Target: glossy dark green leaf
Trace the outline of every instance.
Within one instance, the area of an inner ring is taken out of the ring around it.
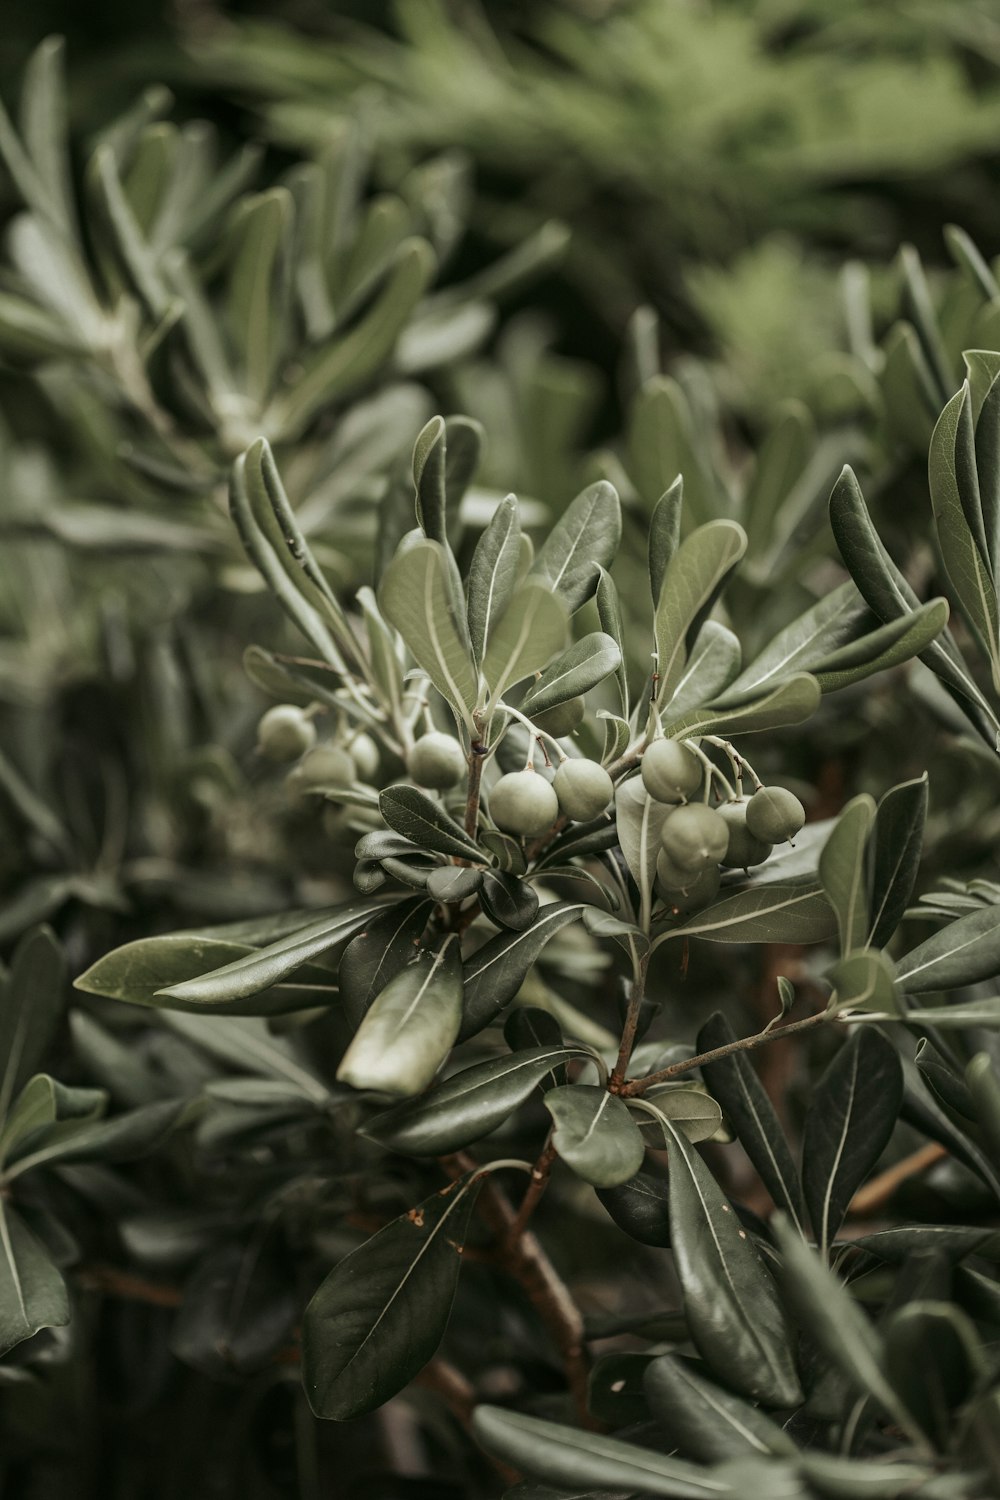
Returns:
[[[583,902],[557,902],[541,907],[534,923],[522,932],[500,932],[468,958],[464,965],[465,1017],[460,1035],[463,1040],[483,1029],[497,1016],[517,993],[548,941],[570,922],[578,920],[587,904]]]
[[[565,1488],[583,1484],[590,1486],[610,1486],[613,1490],[668,1497],[672,1500],[717,1500],[732,1493],[697,1466],[615,1438],[564,1426],[512,1410],[484,1405],[477,1407],[473,1420],[473,1433],[486,1450],[520,1470]]]
[[[432,910],[431,901],[419,896],[405,899],[375,914],[362,930],[353,937],[343,950],[337,975],[340,1002],[350,1026],[356,1027],[378,993],[403,969],[413,956]]]
[[[397,553],[383,577],[379,591],[379,604],[386,619],[400,632],[409,651],[437,689],[460,717],[468,720],[477,700],[477,682],[474,663],[464,641],[465,627],[460,631],[456,620],[446,551],[439,543],[421,539]]]
[[[35,1235],[11,1205],[0,1196],[0,1355],[43,1328],[63,1326],[69,1322],[70,1310],[67,1289],[62,1276]]]
[[[51,930],[43,927],[25,934],[15,951],[9,972],[0,985],[0,1122],[4,1119],[13,1100],[41,1064],[52,1041],[65,1001],[66,967],[61,948]]]
[[[474,1186],[464,1191],[454,1187],[435,1195],[393,1221],[338,1263],[321,1284],[304,1312],[302,1336],[303,1385],[312,1410],[321,1419],[348,1420],[374,1410],[405,1387],[435,1354],[449,1320],[461,1263],[461,1251],[476,1193]]]
[[[386,823],[396,832],[421,848],[449,856],[482,862],[483,856],[477,845],[439,803],[417,788],[409,786],[392,786],[379,793],[379,809]]]
[[[6,1179],[11,1180],[30,1170],[57,1163],[78,1162],[116,1162],[132,1160],[159,1149],[177,1127],[188,1104],[184,1099],[158,1101],[121,1114],[112,1119],[83,1124],[70,1134],[56,1134],[54,1140],[44,1131],[39,1139],[27,1142],[21,1151],[13,1151],[5,1170]]]
[[[671,1240],[676,1269],[684,1297],[684,1311],[692,1341],[710,1369],[743,1395],[776,1406],[792,1406],[802,1398],[789,1336],[774,1281],[704,1161],[687,1142],[682,1133],[667,1123],[669,1134]]]
[[[746,550],[746,534],[735,522],[721,520],[709,522],[691,533],[678,547],[665,570],[654,622],[658,679],[656,698],[661,705],[667,704],[683,672],[688,652],[693,642],[694,630],[707,613],[723,584]]]
[[[468,625],[476,662],[481,663],[488,647],[493,630],[512,599],[519,575],[520,543],[521,536],[518,503],[512,494],[500,502],[477,544],[470,567],[466,590],[468,601]]]
[[[875,1029],[866,1027],[854,1032],[844,1044],[812,1091],[803,1137],[803,1190],[821,1253],[825,1253],[839,1229],[853,1195],[877,1161],[890,1138],[900,1110],[903,1091],[902,1071],[896,1051]]]
[[[366,1012],[338,1068],[337,1080],[360,1090],[372,1090],[406,1098],[419,1094],[430,1084],[457,1039],[462,1015],[462,966],[457,940],[450,934],[437,949],[421,950],[377,995]]]
[[[884,794],[877,806],[873,838],[870,844],[871,925],[867,940],[874,949],[884,947],[894,933],[910,902],[919,866],[928,801],[928,782],[925,776],[899,784]]]
[[[919,1424],[940,1452],[946,1452],[955,1429],[957,1410],[972,1396],[986,1374],[987,1360],[971,1320],[950,1302],[916,1300],[893,1311],[884,1328],[886,1373]]]
[[[989,1052],[980,1051],[970,1060],[965,1069],[965,1080],[975,1111],[975,1117],[981,1131],[983,1143],[995,1166],[1000,1166],[1000,1079],[995,1061]]]
[[[709,1464],[748,1454],[787,1454],[796,1452],[794,1444],[777,1424],[756,1408],[698,1374],[691,1361],[668,1354],[657,1357],[646,1367],[643,1383],[648,1402],[670,1443],[685,1456]]]
[[[489,870],[483,872],[479,896],[482,911],[497,926],[519,932],[528,929],[536,918],[539,907],[538,896],[533,886],[511,874]]]
[[[994,978],[1000,973],[1000,906],[987,906],[961,917],[947,925],[899,959],[897,967],[899,985],[908,992],[916,994],[952,989]]]
[[[933,1252],[944,1256],[950,1261],[958,1261],[968,1256],[978,1256],[993,1262],[1000,1262],[1000,1231],[984,1227],[927,1224],[913,1226],[905,1225],[875,1232],[852,1240],[852,1245],[890,1264],[899,1264],[909,1256],[923,1252]]]
[[[570,503],[539,550],[528,576],[561,595],[571,614],[594,595],[598,583],[598,566],[608,569],[615,557],[621,538],[621,506],[616,490],[606,481],[600,480],[586,489]]]
[[[602,1088],[584,1084],[571,1084],[552,1089],[545,1093],[544,1102],[553,1120],[552,1143],[561,1158],[582,1178],[596,1187],[612,1187],[627,1181],[638,1172],[644,1157],[643,1141],[638,1127],[622,1101]]]
[[[769,1098],[749,1057],[743,1052],[736,1051],[702,1067],[702,1075],[710,1091],[722,1106],[728,1122],[778,1208],[786,1211],[795,1225],[801,1228],[805,1221],[804,1201],[791,1151]],[[697,1052],[702,1053],[730,1044],[737,1039],[725,1016],[717,1012],[702,1026],[697,1039]]]
[[[722,1127],[722,1108],[715,1098],[699,1082],[679,1080],[649,1088],[644,1097],[650,1104],[655,1104],[658,1114],[663,1115],[682,1131],[688,1141],[694,1143],[712,1139]]]
[[[666,932],[665,937],[698,936],[709,941],[729,943],[755,943],[760,942],[805,943],[821,942],[832,936],[835,930],[835,916],[826,897],[813,880],[789,880],[749,887],[724,898],[681,925]]]
[[[869,836],[875,815],[875,805],[870,795],[861,794],[848,803],[841,813],[820,855],[819,874],[824,891],[836,915],[842,956],[863,947],[869,930],[869,907],[866,854]]]
[[[621,652],[615,640],[604,632],[593,632],[576,641],[532,683],[521,704],[522,711],[531,717],[589,692],[616,671],[621,662]]]
[[[835,996],[831,996],[830,1004],[838,1013],[863,1012],[894,1016],[902,1013],[902,1002],[895,980],[894,965],[883,952],[874,950],[856,951],[842,959],[827,971],[825,978],[835,991]]]
[[[616,1225],[632,1238],[643,1244],[666,1249],[670,1244],[669,1191],[669,1177],[667,1171],[651,1156],[642,1168],[633,1178],[615,1187],[599,1190],[597,1196]]]
[[[482,1138],[503,1123],[552,1071],[574,1057],[588,1054],[559,1044],[535,1047],[467,1068],[452,1075],[424,1098],[407,1102],[377,1116],[365,1126],[364,1133],[390,1149],[409,1155],[440,1155],[460,1149]]]

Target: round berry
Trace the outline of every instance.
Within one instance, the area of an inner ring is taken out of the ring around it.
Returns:
[[[699,791],[704,775],[702,763],[694,753],[678,741],[670,739],[658,739],[648,746],[642,755],[641,772],[644,785],[651,796],[663,803],[680,803]]]
[[[727,851],[729,840],[729,828],[718,812],[704,804],[692,803],[677,808],[664,822],[661,833],[662,847],[674,864],[684,870],[695,873],[714,863],[719,863]]]
[[[790,791],[780,786],[764,786],[754,793],[747,805],[746,820],[748,829],[754,837],[773,844],[793,838],[805,824],[805,811],[799,799]]]
[[[356,778],[355,765],[349,753],[339,746],[325,744],[316,747],[308,753],[294,773],[294,783],[301,791],[320,791],[330,788],[342,788],[352,785]]]
[[[717,864],[710,864],[693,876],[679,871],[662,849],[657,860],[657,884],[661,894],[671,907],[682,912],[693,911],[713,900],[719,889],[721,878],[721,870]]]
[[[566,759],[557,769],[552,782],[552,787],[556,794],[561,811],[572,820],[583,822],[595,818],[608,806],[614,791],[613,783],[607,771],[596,762],[588,759]]]
[[[378,773],[381,758],[379,748],[375,740],[368,733],[360,732],[351,739],[347,748],[355,767],[358,780],[371,783]]]
[[[585,700],[581,695],[530,716],[537,728],[556,738],[562,738],[572,733],[583,720],[585,709]]]
[[[419,785],[431,790],[446,790],[456,785],[466,775],[467,769],[466,757],[461,745],[452,735],[432,730],[416,741],[407,758],[407,770],[411,778]]]
[[[315,746],[317,737],[315,725],[298,706],[287,704],[279,704],[266,711],[259,722],[257,732],[257,749],[266,759],[279,763],[287,763],[298,759]]]
[[[771,853],[772,845],[754,837],[747,825],[747,800],[742,799],[719,805],[718,812],[726,823],[729,831],[729,845],[721,863],[730,868],[746,869],[763,862]]]
[[[553,787],[536,771],[528,769],[502,775],[489,794],[489,812],[499,830],[516,835],[533,836],[548,830],[559,814],[559,802]]]

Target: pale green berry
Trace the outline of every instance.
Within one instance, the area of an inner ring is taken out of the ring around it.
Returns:
[[[661,841],[663,849],[676,866],[693,873],[721,860],[726,854],[729,841],[729,829],[723,818],[713,809],[701,803],[692,803],[678,808],[666,818],[661,831]]]
[[[320,791],[330,788],[340,789],[352,785],[356,778],[355,765],[350,755],[340,746],[323,744],[310,751],[293,774],[294,785],[301,791]]]
[[[717,810],[727,825],[729,832],[729,845],[721,863],[730,868],[746,869],[764,862],[773,850],[771,844],[754,837],[747,825],[747,812],[748,802],[744,799],[723,803]]]
[[[696,794],[702,786],[704,772],[702,763],[694,753],[678,741],[670,739],[658,739],[648,746],[641,757],[641,773],[643,782],[650,796],[663,803],[679,803]]]
[[[563,738],[572,733],[583,720],[585,709],[585,701],[582,696],[578,696],[538,713],[531,715],[533,722],[537,728],[556,738]]]
[[[559,802],[553,787],[536,771],[528,769],[502,775],[489,794],[489,813],[499,830],[516,835],[534,836],[546,831],[555,821],[559,813]]]
[[[773,844],[793,838],[805,824],[805,811],[799,799],[787,789],[779,786],[764,786],[754,793],[747,805],[746,824],[753,836]]]
[[[317,737],[315,725],[298,706],[287,704],[279,704],[266,711],[259,722],[257,730],[257,751],[265,758],[277,763],[287,763],[298,759],[315,746]]]
[[[366,733],[362,732],[355,735],[346,747],[355,766],[357,779],[361,781],[371,783],[377,775],[381,759],[379,748],[375,740]]]
[[[434,790],[446,790],[458,784],[467,772],[466,756],[459,742],[451,735],[437,731],[431,731],[417,740],[409,753],[406,764],[409,775],[420,786]]]
[[[657,884],[661,894],[670,906],[680,912],[693,911],[713,900],[719,889],[721,878],[721,871],[718,865],[713,863],[694,874],[679,870],[664,850],[658,855],[656,868]]]
[[[552,783],[562,813],[578,822],[590,821],[606,809],[613,795],[614,787],[608,772],[596,762],[588,759],[567,759],[560,765],[555,774]]]

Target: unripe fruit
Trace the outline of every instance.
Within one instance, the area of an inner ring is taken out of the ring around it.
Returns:
[[[466,757],[461,745],[452,735],[432,730],[417,740],[407,758],[407,770],[411,778],[419,785],[431,790],[445,790],[454,786],[465,776],[467,769]]]
[[[657,884],[661,894],[669,905],[682,912],[693,911],[713,900],[719,889],[721,878],[721,870],[717,864],[709,865],[693,876],[679,871],[662,849],[656,866]]]
[[[366,782],[372,782],[378,772],[381,758],[379,748],[376,742],[369,734],[361,732],[355,735],[350,741],[347,748],[356,769],[357,779]]]
[[[748,828],[753,836],[773,844],[793,838],[805,824],[805,811],[799,799],[791,792],[781,786],[766,786],[760,788],[751,798],[747,806],[746,820]]]
[[[551,785],[537,772],[527,769],[522,771],[505,774],[496,783],[489,795],[489,812],[496,826],[502,831],[516,835],[533,836],[546,831],[559,815],[559,804],[557,796]]]
[[[537,728],[556,738],[562,738],[572,733],[583,720],[585,709],[585,700],[581,695],[539,713],[530,715]]]
[[[558,768],[553,779],[552,787],[556,794],[561,811],[571,819],[581,822],[597,817],[609,804],[614,790],[613,783],[607,771],[597,763],[588,759],[566,759]]]
[[[703,804],[693,803],[678,808],[665,820],[661,833],[662,847],[674,864],[683,870],[696,873],[711,864],[720,862],[727,852],[729,837],[729,828],[719,813]]]
[[[355,780],[355,765],[349,754],[340,747],[332,745],[320,745],[309,752],[294,773],[294,783],[300,790],[309,791],[350,786]]]
[[[641,762],[641,773],[644,785],[650,796],[663,803],[679,803],[698,792],[702,784],[704,771],[698,757],[680,742],[670,739],[657,739],[645,749]]]
[[[754,837],[747,826],[747,801],[742,799],[722,804],[718,809],[719,814],[727,824],[729,831],[729,843],[722,864],[730,868],[745,869],[763,862],[771,853],[772,845]]]
[[[257,732],[257,748],[259,753],[269,760],[279,763],[287,763],[298,759],[315,746],[317,735],[314,723],[295,705],[279,704],[266,711],[259,722]]]

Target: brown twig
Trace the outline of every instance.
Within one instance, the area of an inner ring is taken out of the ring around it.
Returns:
[[[95,1264],[80,1266],[74,1275],[78,1283],[85,1288],[125,1300],[136,1301],[165,1308],[178,1308],[182,1300],[182,1289],[172,1285],[152,1282],[112,1266]]]
[[[475,838],[478,828],[482,774],[487,750],[478,736],[471,744],[468,759],[469,771],[464,830],[470,837]]]
[[[609,1090],[614,1093],[624,1093],[629,1091],[624,1080],[635,1042],[645,989],[645,984],[649,962],[648,951],[638,961],[631,991],[617,1059],[608,1084]]]
[[[670,1080],[704,1064],[712,1062],[736,1052],[752,1050],[766,1043],[811,1029],[830,1019],[824,1010],[804,1019],[752,1035],[678,1062],[645,1077],[623,1083],[618,1091],[625,1097],[640,1095],[653,1085]]]
[[[552,1167],[558,1156],[550,1135],[546,1145],[533,1166],[530,1181],[510,1230],[510,1239],[517,1239],[522,1235],[548,1184]]]
[[[946,1147],[936,1142],[931,1142],[915,1151],[865,1184],[853,1197],[848,1208],[849,1215],[853,1217],[864,1217],[872,1215],[885,1206],[903,1183],[913,1177],[919,1175],[949,1155]]]

